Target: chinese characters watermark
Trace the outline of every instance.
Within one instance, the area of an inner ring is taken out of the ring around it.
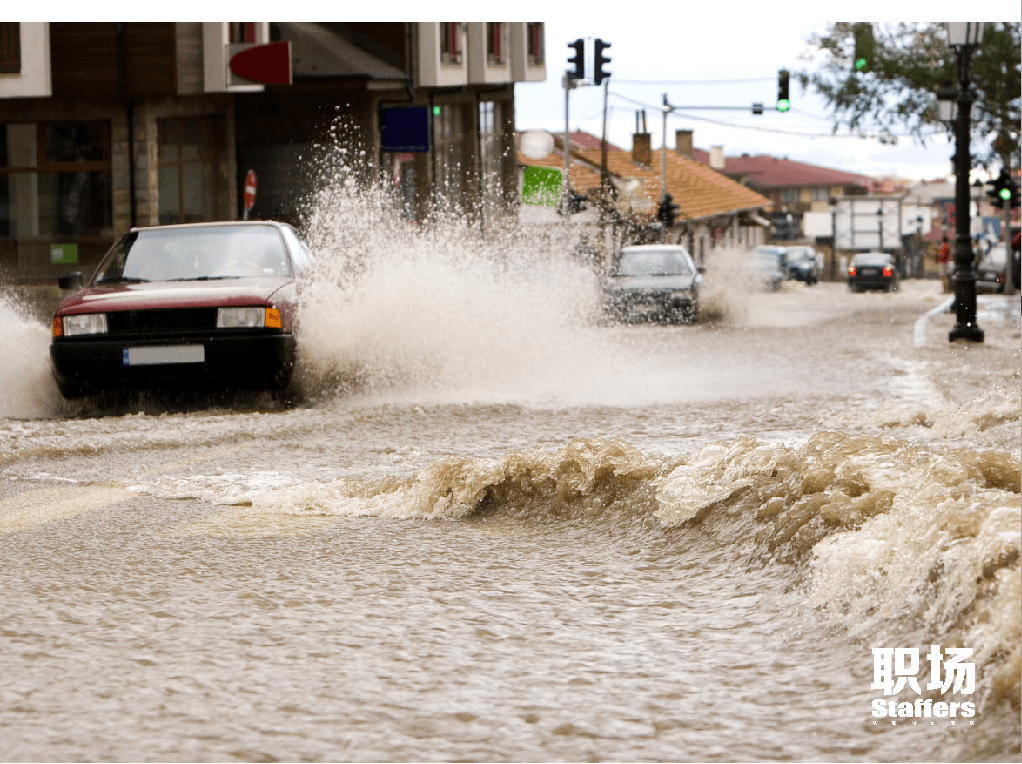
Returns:
[[[877,698],[872,701],[872,716],[878,718],[890,718],[895,725],[895,720],[908,719],[930,718],[952,719],[956,717],[971,718],[976,715],[975,703],[971,701],[946,701],[925,697],[919,682],[920,652],[918,648],[873,647],[872,651],[874,663],[874,678],[870,689],[883,691],[884,696],[891,698],[909,690],[920,696],[908,701],[905,696],[900,700]],[[942,649],[940,645],[932,645],[925,657],[930,664],[929,679],[924,686],[928,692],[938,691],[942,697],[950,690],[952,694],[971,695],[975,690],[976,676],[975,663],[964,661],[973,655],[974,649],[949,647]]]

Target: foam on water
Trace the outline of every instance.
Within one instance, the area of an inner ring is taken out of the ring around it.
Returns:
[[[242,525],[247,534],[277,534],[289,515],[302,523],[312,518],[368,517],[455,520],[490,517],[525,525],[554,522],[582,525],[609,522],[646,534],[652,522],[682,550],[700,542],[744,565],[784,565],[806,591],[808,602],[830,621],[869,644],[953,644],[973,647],[980,678],[979,699],[1018,705],[1022,589],[1019,560],[1022,525],[1019,463],[1005,451],[916,444],[893,437],[823,432],[798,449],[748,438],[710,444],[684,457],[645,455],[621,440],[579,439],[557,450],[532,449],[508,452],[501,461],[454,456],[437,460],[411,477],[357,477],[308,482],[267,474],[245,485],[216,476],[143,484],[132,489],[170,497],[194,496],[235,507],[180,532],[231,535]]]

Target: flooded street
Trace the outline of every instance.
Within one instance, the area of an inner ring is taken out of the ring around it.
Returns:
[[[0,395],[0,760],[598,761],[607,760],[1016,761],[1019,755],[1020,340],[1018,298],[979,298],[983,346],[948,345],[949,316],[936,282],[906,282],[901,293],[852,295],[843,284],[787,284],[779,294],[735,294],[716,286],[717,318],[694,326],[604,325],[552,289],[580,283],[572,272],[526,285],[466,281],[407,258],[400,279],[374,274],[375,291],[346,288],[324,321],[325,303],[310,305],[304,397],[284,407],[257,396],[185,400],[141,394],[85,404],[61,402],[48,377],[46,327],[5,303],[11,333]],[[919,647],[923,656],[933,644],[974,648],[976,683],[972,718],[876,721],[872,647]]]

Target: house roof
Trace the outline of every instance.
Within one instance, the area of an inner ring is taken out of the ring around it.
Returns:
[[[679,218],[695,220],[747,210],[757,210],[772,204],[769,199],[696,161],[685,158],[673,151],[667,151],[667,189],[680,211]],[[639,188],[633,194],[644,198],[649,206],[655,207],[661,196],[660,171],[660,151],[653,151],[652,166],[639,165],[633,161],[631,152],[613,148],[608,144],[607,160],[609,173],[620,181],[637,180]],[[573,148],[570,176],[572,189],[587,192],[600,186],[600,139],[590,135],[593,145],[591,149]],[[523,165],[564,168],[562,154],[553,154],[542,160],[532,160],[519,153],[518,162]],[[572,144],[576,143],[575,136],[589,135],[585,133],[572,133]]]
[[[785,159],[780,159],[767,155],[728,157],[725,161],[724,174],[730,177],[742,177],[752,186],[761,189],[814,186],[855,186],[868,187],[873,181],[869,177]],[[708,165],[710,156],[704,152],[697,151],[693,153],[700,163]]]

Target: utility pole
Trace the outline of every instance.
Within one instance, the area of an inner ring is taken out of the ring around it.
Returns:
[[[675,110],[668,102],[668,96],[665,92],[663,95],[662,116],[661,168],[661,203],[665,203],[668,195],[666,172],[667,164],[666,150],[667,132],[667,115]],[[662,228],[661,240],[666,242],[667,234],[667,225],[665,221]]]

